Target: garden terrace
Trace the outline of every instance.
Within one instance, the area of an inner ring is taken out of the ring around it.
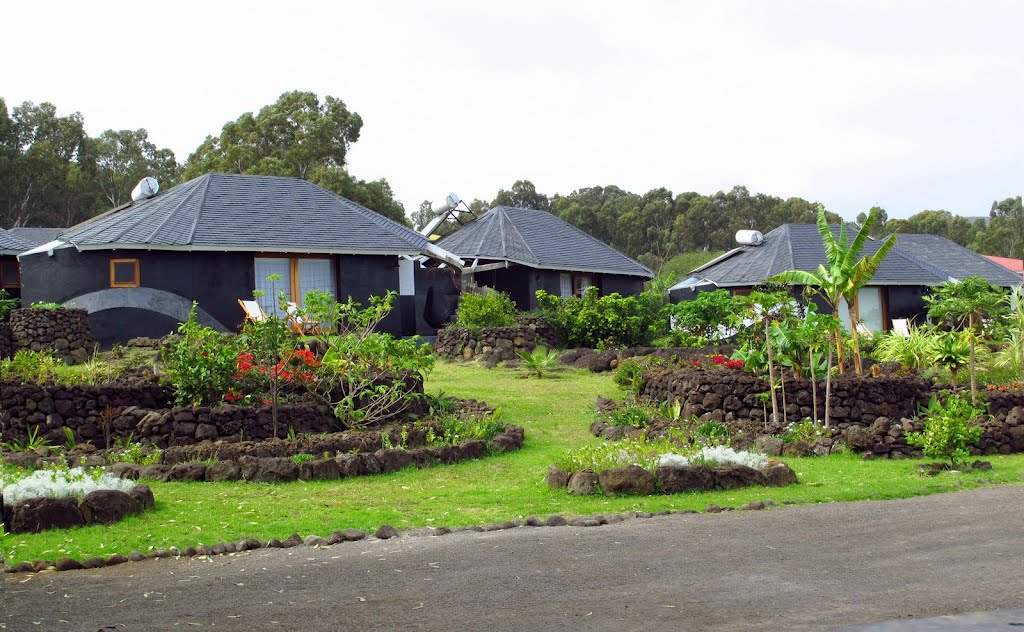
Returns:
[[[564,352],[559,359],[562,364],[597,372],[609,371],[617,367],[620,361],[630,358],[650,358],[667,365],[689,364],[695,361],[704,361],[710,355],[722,355],[728,358],[737,347],[733,345],[719,345],[700,348],[637,347],[607,350],[575,349]]]
[[[11,341],[10,346],[0,342],[0,353],[6,345],[9,356],[20,349],[28,349],[33,351],[48,350],[57,356],[69,361],[83,362],[89,358],[95,350],[96,344],[92,335],[88,312],[83,309],[59,307],[53,308],[30,308],[13,309],[10,314],[9,328]],[[6,333],[0,329],[0,336]]]
[[[517,352],[530,352],[539,346],[554,348],[559,346],[559,337],[552,326],[539,318],[509,327],[486,327],[476,332],[466,328],[455,326],[449,326],[439,331],[434,346],[436,355],[447,358],[470,360],[477,359],[492,363],[516,358]]]
[[[813,416],[813,400],[810,380],[787,380],[785,384],[785,421],[767,422],[766,415],[771,408],[758,395],[770,392],[767,379],[745,372],[724,370],[682,369],[678,370],[656,369],[645,373],[640,398],[654,404],[678,400],[682,405],[682,416],[688,419],[692,417],[724,423],[733,432],[779,434],[789,424]],[[880,377],[846,376],[833,379],[832,389],[831,422],[839,437],[855,450],[869,452],[879,456],[894,455],[907,456],[916,451],[906,444],[905,433],[921,430],[921,422],[913,420],[940,388],[930,380],[913,377]],[[1015,453],[1024,451],[1024,427],[1020,408],[1024,405],[1024,391],[987,391],[982,398],[988,403],[992,418],[983,424],[984,432],[975,452],[979,454]],[[818,383],[818,420],[824,420],[824,384]],[[780,407],[783,402],[781,385],[779,391]]]

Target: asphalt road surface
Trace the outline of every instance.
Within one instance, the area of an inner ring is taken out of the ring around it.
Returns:
[[[598,527],[525,527],[508,530],[351,542],[323,548],[268,549],[211,558],[159,559],[96,570],[7,575],[3,585],[4,631],[183,630],[731,630],[830,630],[901,620],[987,611],[1019,611],[1024,605],[1024,486],[1014,485],[902,500],[831,504],[715,514],[679,514],[626,521]],[[945,629],[957,629],[954,617]]]

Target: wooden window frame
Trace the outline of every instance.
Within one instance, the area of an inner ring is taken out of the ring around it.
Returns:
[[[301,304],[299,293],[300,280],[299,277],[299,259],[324,259],[334,261],[334,256],[330,254],[310,254],[296,255],[284,253],[273,253],[261,252],[254,255],[253,268],[255,271],[255,258],[262,258],[289,259],[289,266],[290,300],[297,305]],[[334,272],[336,286],[334,290],[335,297],[339,294],[337,286],[337,271]]]
[[[110,287],[115,288],[127,288],[140,287],[140,263],[138,258],[117,258],[110,260]],[[134,270],[134,278],[132,282],[126,283],[117,283],[115,275],[115,269],[118,264],[133,264]]]
[[[4,261],[0,262],[0,269],[8,266],[14,266],[16,282],[14,284],[2,283],[3,273],[1,269],[0,272],[0,287],[7,289],[20,289],[20,266],[16,260],[14,261]]]
[[[600,290],[597,275],[592,273],[587,273],[573,272],[571,275],[571,287],[572,291],[571,296],[579,298],[583,296],[585,288],[582,287],[582,282],[584,278],[589,278],[591,283],[589,287],[598,287],[598,293],[600,296]]]

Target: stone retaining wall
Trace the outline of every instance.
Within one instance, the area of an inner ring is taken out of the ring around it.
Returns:
[[[23,308],[12,310],[10,316],[10,327],[12,335],[13,351],[28,349],[33,351],[50,350],[53,354],[70,362],[79,363],[86,361],[94,352],[96,344],[92,335],[88,312],[84,309],[60,307],[55,309]]]
[[[39,532],[55,528],[69,528],[93,524],[109,524],[138,513],[154,506],[154,498],[149,486],[136,484],[129,492],[114,490],[97,490],[85,495],[81,500],[75,497],[58,498],[46,497],[35,497],[13,505],[5,504],[0,494],[0,514],[6,532],[11,533]]]
[[[9,323],[0,323],[0,359],[5,359],[10,358],[13,354],[13,345],[12,332]]]
[[[542,319],[534,319],[529,322],[512,327],[484,328],[478,334],[464,328],[449,326],[439,331],[434,347],[435,353],[445,358],[470,360],[478,359],[491,363],[517,358],[516,351],[530,352],[540,345],[550,349],[559,346],[559,336],[553,327]]]
[[[769,392],[767,379],[744,371],[683,369],[679,370],[655,370],[647,372],[640,396],[653,403],[679,400],[683,405],[683,419],[696,418],[724,423],[733,432],[741,430],[749,435],[781,433],[787,424],[812,417],[813,401],[810,380],[789,380],[785,384],[786,402],[784,420],[766,421],[765,411],[771,416],[771,406],[763,402],[757,394]],[[905,433],[921,431],[921,422],[912,420],[939,390],[932,381],[914,377],[884,377],[846,376],[832,379],[831,423],[838,437],[859,451],[870,452],[878,456],[908,455],[914,450],[906,444]],[[976,450],[978,454],[1024,452],[1024,391],[987,391],[982,394],[993,417],[984,424],[985,431]],[[824,382],[818,382],[818,418],[824,420]],[[782,389],[779,389],[779,406],[783,406]]]

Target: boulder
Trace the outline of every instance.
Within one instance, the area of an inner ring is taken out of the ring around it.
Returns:
[[[170,466],[159,464],[144,466],[140,471],[139,478],[155,480],[164,482],[169,480]]]
[[[38,532],[53,528],[68,528],[85,525],[85,520],[75,498],[47,498],[42,497],[29,499],[17,505],[4,507],[6,529],[12,533]]]
[[[846,442],[851,450],[858,452],[869,450],[874,442],[872,437],[863,426],[852,425],[846,429],[845,436]]]
[[[399,449],[382,449],[375,452],[374,454],[380,462],[382,472],[393,472],[401,470],[412,465],[412,457],[407,450]]]
[[[137,501],[141,510],[145,510],[155,506],[155,501],[153,493],[147,485],[141,484],[137,484],[127,493]]]
[[[173,481],[187,481],[191,482],[204,481],[206,476],[207,467],[205,463],[197,462],[188,462],[172,465],[168,475],[168,480]]]
[[[248,482],[263,482],[270,483],[295,481],[298,476],[298,466],[289,458],[282,457],[260,458],[243,457],[240,461],[242,479]]]
[[[105,524],[119,521],[129,515],[140,513],[142,509],[140,502],[127,493],[117,490],[97,490],[86,495],[78,505],[86,524]]]
[[[756,451],[771,456],[781,456],[783,452],[784,446],[783,440],[777,437],[769,435],[762,435],[756,439],[754,446]]]
[[[613,468],[602,471],[599,475],[599,483],[601,488],[606,495],[620,494],[649,495],[655,493],[656,485],[654,476],[644,468],[634,464],[624,467]]]
[[[714,489],[714,475],[711,469],[706,466],[698,465],[689,465],[685,466],[661,466],[657,467],[655,475],[661,489],[665,493],[677,493],[698,490],[707,490]]]
[[[374,536],[380,539],[391,539],[400,535],[398,531],[393,526],[386,524],[382,525],[375,531]]]
[[[797,442],[785,443],[783,450],[782,455],[790,457],[802,457],[811,456],[813,453],[808,445],[804,442],[796,441]]]
[[[571,475],[553,463],[549,468],[546,478],[546,481],[550,489],[561,489],[567,487]]]
[[[779,487],[797,483],[798,481],[796,474],[787,464],[778,461],[770,460],[768,466],[761,471],[765,477],[767,485]]]
[[[231,460],[224,460],[222,461],[216,461],[208,466],[206,470],[206,480],[212,482],[238,481],[241,477],[241,468],[237,461]]]
[[[108,466],[108,471],[113,475],[123,479],[135,480],[139,478],[142,467],[140,465],[132,463],[116,463]]]
[[[582,470],[573,474],[570,478],[567,486],[569,493],[577,495],[590,495],[596,493],[599,480],[598,475],[592,471],[588,470]]]
[[[722,489],[733,489],[757,485],[765,485],[767,481],[766,475],[756,469],[747,466],[737,465],[730,465],[713,468],[715,478],[716,486]]]

